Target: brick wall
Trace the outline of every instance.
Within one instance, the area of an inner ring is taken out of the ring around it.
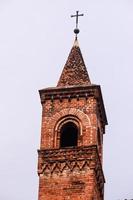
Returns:
[[[102,200],[103,198],[104,177],[102,171],[100,164],[100,161],[98,157],[97,150],[96,146],[93,146],[73,148],[71,149],[40,150],[39,152],[40,164],[38,173],[40,178],[39,185],[39,200],[43,200],[47,199],[48,200],[52,199],[53,200],[62,200],[67,199],[76,200],[80,199],[85,200],[90,200],[94,199],[98,200]]]
[[[99,104],[99,99],[98,92],[97,88],[93,90],[87,87],[87,92],[85,91],[86,87],[76,88],[57,89],[45,90],[40,93],[42,105],[42,117],[41,140],[40,146],[38,163],[39,185],[39,200],[65,200],[69,199],[74,200],[103,200],[104,196],[103,194],[104,188],[104,177],[102,169],[102,141],[104,130],[105,123],[104,122],[104,112],[103,103]],[[60,146],[60,131],[63,124],[67,122],[67,121],[71,121],[75,123],[79,130],[78,137],[78,143],[77,147],[72,147],[61,149]],[[100,136],[97,135],[99,131]],[[99,143],[99,137],[101,141]]]
[[[70,102],[66,99],[61,102],[58,100],[54,100],[52,103],[50,100],[43,104],[42,126],[41,135],[41,148],[54,148],[54,141],[57,139],[55,133],[56,124],[64,117],[70,115],[76,116],[79,120],[81,124],[82,128],[82,133],[81,144],[83,145],[96,144],[97,136],[96,138],[97,130],[97,126],[96,105],[96,100],[92,97],[88,99],[80,98],[80,101],[73,99]]]

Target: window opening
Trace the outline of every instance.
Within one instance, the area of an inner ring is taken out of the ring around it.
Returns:
[[[61,134],[60,141],[60,147],[68,147],[77,146],[78,138],[78,127],[72,122],[68,122],[62,126],[60,134]]]

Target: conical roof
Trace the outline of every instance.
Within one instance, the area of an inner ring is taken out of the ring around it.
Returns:
[[[78,42],[77,37],[74,42],[74,44],[71,50],[66,63],[63,70],[58,83],[57,86],[57,87],[72,86],[90,85],[91,84],[89,76],[84,62],[80,48]]]

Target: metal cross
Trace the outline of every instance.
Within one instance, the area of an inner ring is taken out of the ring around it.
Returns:
[[[84,16],[84,14],[79,14],[79,11],[76,11],[76,15],[71,15],[71,17],[76,17],[76,29],[78,29],[78,17],[80,16]]]

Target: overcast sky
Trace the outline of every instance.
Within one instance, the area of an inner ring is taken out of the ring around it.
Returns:
[[[70,18],[70,14],[75,14],[76,9],[85,14],[84,17],[80,17],[80,28],[79,41],[81,49],[92,83],[101,85],[105,105],[109,124],[104,135],[104,173],[106,178],[105,195],[105,200],[120,200],[126,198],[133,198],[133,130],[132,126],[133,122],[133,0],[49,0],[0,0],[0,101],[0,200],[37,200],[38,190],[37,161],[37,149],[39,149],[41,121],[41,107],[38,90],[47,87],[56,85],[73,43],[74,39],[73,29],[75,28],[75,19]]]

